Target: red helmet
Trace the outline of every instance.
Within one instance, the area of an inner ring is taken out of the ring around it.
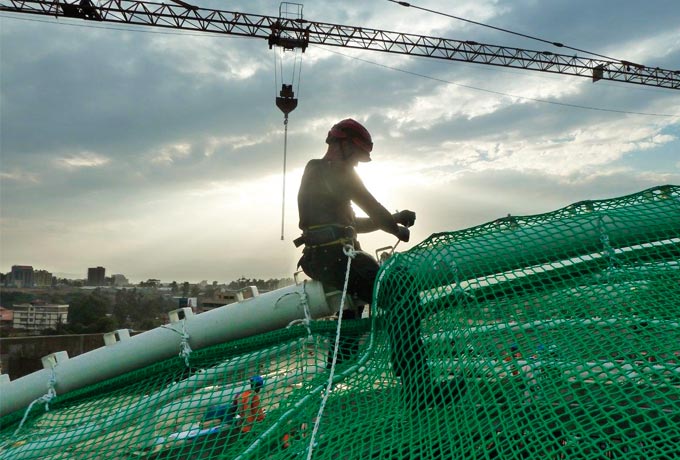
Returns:
[[[334,140],[347,139],[352,141],[357,146],[366,153],[366,158],[360,161],[370,161],[370,152],[372,151],[373,145],[372,139],[370,134],[366,128],[354,119],[349,118],[341,121],[334,125],[329,132],[325,142],[330,143]]]

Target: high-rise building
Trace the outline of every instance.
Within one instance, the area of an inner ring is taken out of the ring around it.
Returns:
[[[115,274],[111,276],[111,281],[113,286],[128,286],[129,282],[127,278],[122,274]]]
[[[34,270],[34,286],[38,287],[52,286],[52,273],[45,270]]]
[[[34,271],[32,266],[17,265],[13,265],[11,269],[11,278],[10,283],[17,287],[32,287],[34,284]]]
[[[101,286],[105,285],[105,268],[100,266],[92,268],[88,268],[88,273],[87,286]]]

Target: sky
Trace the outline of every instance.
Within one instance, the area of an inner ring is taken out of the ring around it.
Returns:
[[[9,272],[12,265],[29,265],[71,278],[86,278],[88,267],[105,266],[107,275],[123,274],[135,282],[146,280],[227,282],[239,278],[285,278],[293,275],[301,251],[291,243],[299,235],[296,195],[305,162],[324,155],[326,133],[334,123],[349,116],[362,122],[374,136],[373,162],[358,166],[358,172],[377,199],[389,210],[413,209],[418,215],[409,243],[400,243],[396,250],[408,250],[433,233],[460,230],[508,215],[531,215],[552,211],[581,200],[612,198],[664,184],[680,184],[680,91],[571,76],[337,47],[310,46],[304,54],[269,49],[265,40],[0,12],[0,272]],[[418,0],[414,5],[592,52],[669,70],[680,70],[680,3],[676,0],[539,1],[535,0]],[[312,1],[304,4],[304,19],[566,54],[574,53],[534,40],[387,1]],[[278,17],[280,2],[195,0],[196,6]],[[299,105],[289,116],[284,190],[284,123],[274,100],[282,83],[293,84]],[[378,232],[360,237],[364,251],[396,244],[394,236]]]

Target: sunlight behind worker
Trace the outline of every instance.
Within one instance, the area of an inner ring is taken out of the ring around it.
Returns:
[[[347,292],[358,306],[343,313],[345,318],[354,319],[360,318],[365,304],[370,304],[373,299],[373,288],[379,265],[372,256],[362,251],[356,234],[382,230],[395,236],[401,241],[409,242],[410,232],[406,226],[415,224],[415,213],[407,210],[391,214],[368,191],[354,168],[361,162],[371,161],[373,142],[369,132],[362,124],[349,117],[332,126],[326,138],[327,150],[323,158],[309,161],[304,171],[298,195],[299,226],[303,234],[293,242],[298,246],[304,245],[303,254],[298,264],[308,276],[323,283],[328,288],[342,291],[347,273],[347,256],[344,251],[347,244],[356,252],[351,263],[347,284]],[[356,352],[359,343],[345,336],[341,341],[337,362],[344,361]],[[351,207],[352,203],[358,205],[369,217],[358,218]]]

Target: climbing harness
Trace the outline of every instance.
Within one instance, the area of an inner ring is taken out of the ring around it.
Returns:
[[[302,235],[293,241],[297,248],[303,244],[308,248],[321,247],[339,244],[352,244],[356,238],[356,230],[351,226],[330,224],[328,225],[322,225],[312,226],[304,230]]]

